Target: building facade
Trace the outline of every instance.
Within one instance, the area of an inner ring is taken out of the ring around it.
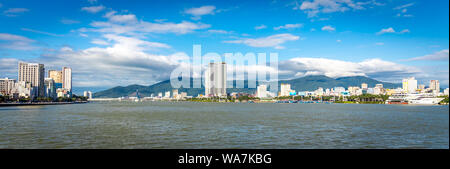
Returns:
[[[403,79],[402,82],[402,87],[404,92],[409,93],[416,93],[417,87],[418,87],[417,82],[417,80],[413,77],[409,77],[411,78]]]
[[[36,95],[39,97],[44,97],[45,95],[45,90],[44,83],[45,73],[44,64],[34,63],[19,62],[18,73],[18,82],[29,82],[31,85],[31,87],[36,87],[37,89]]]
[[[72,93],[72,69],[68,67],[63,67],[62,70],[62,87],[68,91],[70,93]]]
[[[205,72],[205,96],[209,97],[212,96],[217,96],[221,97],[223,96],[227,96],[226,90],[227,84],[226,86],[227,80],[227,66],[225,62],[221,62],[219,63],[210,63],[208,68]]]
[[[6,77],[7,78],[0,79],[0,95],[10,95],[12,94],[12,90],[16,81],[15,79],[10,79]]]
[[[48,73],[48,77],[53,79],[55,83],[62,83],[62,71],[53,70],[49,70]]]
[[[430,80],[430,84],[429,88],[434,92],[432,93],[439,93],[440,91],[440,85],[438,80]]]

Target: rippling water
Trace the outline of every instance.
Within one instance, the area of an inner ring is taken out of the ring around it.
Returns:
[[[85,104],[18,107],[0,107],[0,148],[444,148],[449,149],[449,106],[361,105],[333,104],[275,104],[269,103],[259,104],[217,103],[161,102],[100,102]]]

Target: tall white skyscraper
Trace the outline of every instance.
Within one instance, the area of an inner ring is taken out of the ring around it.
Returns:
[[[18,71],[18,82],[29,82],[31,85],[31,87],[36,87],[37,89],[37,96],[42,97],[46,96],[45,95],[45,90],[44,83],[45,73],[44,64],[33,63],[19,62]]]
[[[402,82],[403,91],[409,93],[416,93],[417,87],[418,87],[417,82],[417,80],[413,77],[409,77],[411,78],[403,79]]]
[[[210,63],[208,68],[205,72],[205,96],[209,97],[210,96],[219,96],[219,97],[227,95],[226,90],[227,84],[226,86],[227,78],[227,66],[225,62],[222,62],[218,63]]]
[[[62,87],[70,92],[71,95],[72,92],[72,69],[68,67],[63,67],[62,70]]]

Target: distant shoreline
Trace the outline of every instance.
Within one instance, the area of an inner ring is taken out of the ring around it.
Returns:
[[[0,107],[18,106],[31,106],[48,105],[59,105],[72,104],[76,104],[89,103],[87,102],[35,102],[33,103],[0,103]]]

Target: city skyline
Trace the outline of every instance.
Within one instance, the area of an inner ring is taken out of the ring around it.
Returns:
[[[448,88],[448,1],[341,1],[275,1],[217,2],[203,1],[172,3],[155,1],[139,2],[139,6],[117,1],[82,1],[60,2],[38,1],[0,1],[2,14],[0,21],[9,26],[0,28],[0,77],[18,79],[15,67],[19,61],[45,63],[49,70],[67,66],[73,68],[73,87],[110,87],[135,84],[150,85],[168,78],[171,70],[180,65],[178,61],[190,58],[192,54],[192,45],[201,44],[205,52],[216,52],[220,53],[233,52],[279,52],[279,69],[286,74],[280,74],[280,79],[290,79],[310,75],[325,75],[333,78],[347,76],[365,76],[387,82],[401,83],[401,79],[413,76],[417,78],[419,84],[429,85],[429,80],[439,80],[441,88]],[[353,25],[352,21],[367,21],[366,24]],[[55,11],[50,13],[40,11]]]

